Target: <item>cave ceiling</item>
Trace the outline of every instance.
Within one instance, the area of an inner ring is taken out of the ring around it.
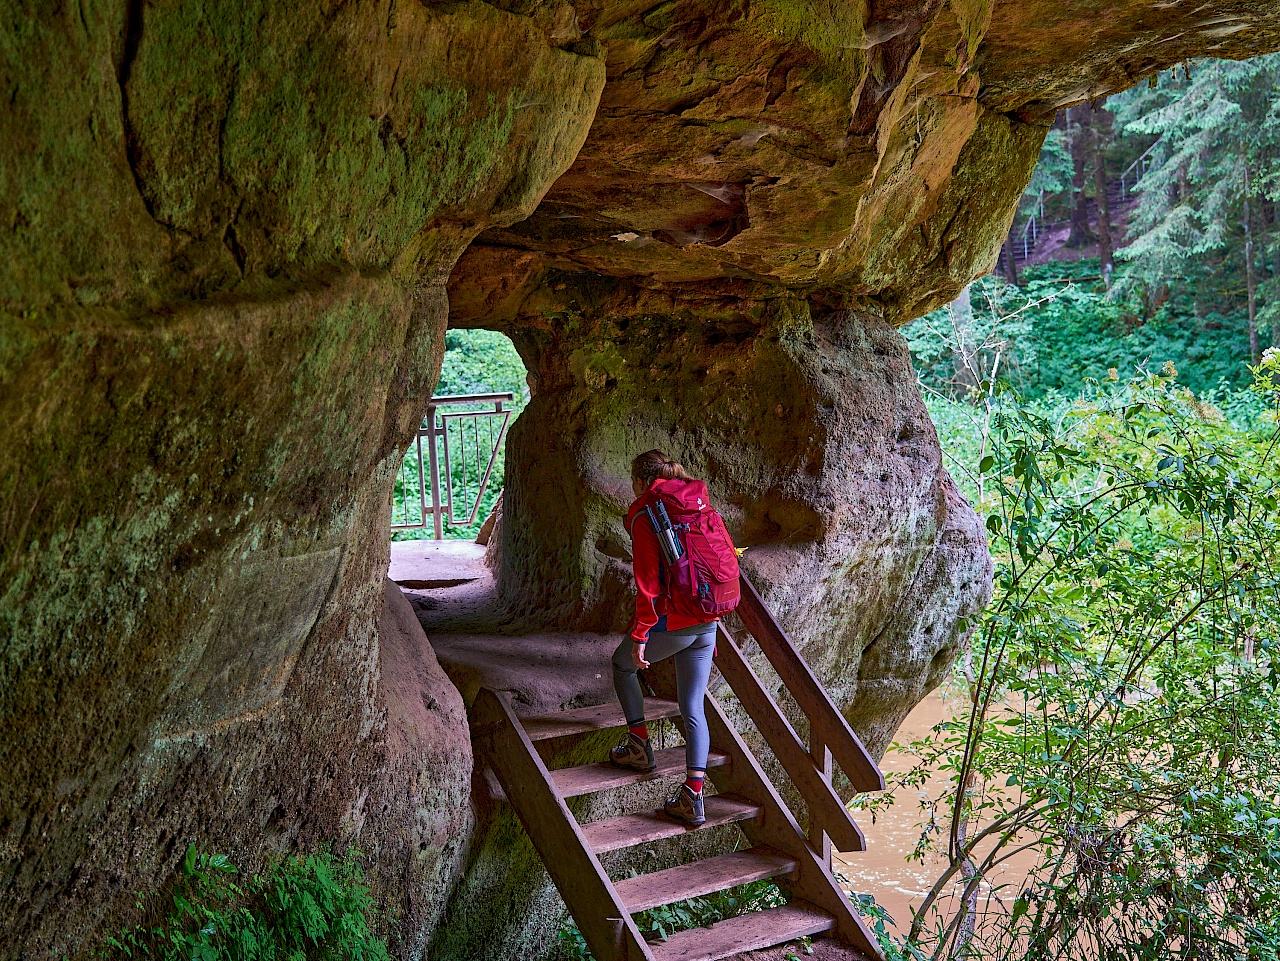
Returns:
[[[1045,135],[1059,108],[1115,93],[1156,72],[1195,57],[1244,57],[1280,48],[1280,3],[1259,0],[1213,3],[1168,0],[1110,3],[1069,0],[864,3],[816,0],[682,0],[588,3],[537,11],[551,37],[574,48],[604,51],[608,78],[586,145],[528,220],[484,233],[456,270],[451,287],[455,324],[502,322],[546,269],[582,271],[685,292],[716,282],[758,297],[783,287],[808,292],[840,306],[861,306],[900,324],[952,298],[962,285],[991,269]]]

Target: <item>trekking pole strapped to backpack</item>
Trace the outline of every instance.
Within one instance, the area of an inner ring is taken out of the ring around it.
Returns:
[[[734,610],[740,597],[738,556],[720,514],[710,504],[706,487],[702,481],[666,480],[652,490],[644,510],[648,516],[665,562],[664,591],[678,610],[693,616],[714,616]]]
[[[644,507],[657,538],[660,549],[667,564],[672,565],[676,564],[685,553],[684,549],[662,501],[658,499],[654,505]]]

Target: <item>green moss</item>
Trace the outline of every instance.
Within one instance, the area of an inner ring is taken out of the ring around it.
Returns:
[[[379,104],[365,79],[347,72],[361,63],[336,30],[324,31],[318,8],[309,19],[299,10],[271,7],[260,0],[239,5],[211,0],[183,5],[150,17],[143,35],[131,90],[144,186],[158,218],[196,233],[233,214],[271,236],[274,259],[288,262],[310,247],[320,259],[337,254],[356,263],[386,266],[442,206],[472,199],[487,185],[511,136],[519,92],[471,94],[459,85],[421,83],[407,93]]]
[[[950,0],[950,6],[958,21],[966,43],[967,59],[971,60],[976,54],[978,47],[990,25],[994,6],[994,0]]]
[[[119,292],[121,271],[144,267],[160,255],[160,236],[128,180],[120,177],[119,160],[124,155],[119,92],[112,53],[119,46],[121,25],[119,5],[86,1],[58,14],[39,5],[8,5],[0,21],[0,71],[6,79],[5,110],[0,112],[0,228],[4,232],[6,257],[0,258],[0,304],[14,311],[64,298],[85,287],[84,299],[94,301]]]
[[[154,330],[102,312],[72,326],[44,318],[2,317],[0,419],[0,515],[24,520],[7,535],[0,561],[0,634],[23,641],[8,646],[0,687],[6,701],[36,694],[15,679],[35,665],[64,656],[49,639],[75,637],[80,650],[105,653],[123,639],[148,635],[143,625],[169,608],[191,602],[182,591],[207,591],[208,582],[183,584],[183,573],[243,541],[278,534],[275,517],[323,539],[341,531],[341,518],[365,475],[355,467],[380,460],[387,386],[402,358],[407,319],[401,288],[386,281],[273,301],[266,309],[226,310],[172,319]]]
[[[812,0],[763,0],[762,4],[752,4],[752,16],[747,22],[753,29],[763,29],[786,45],[801,44],[829,58],[843,57],[856,52],[862,61],[860,51],[866,47],[865,27],[867,16],[866,6],[862,3],[833,5],[816,3]]]

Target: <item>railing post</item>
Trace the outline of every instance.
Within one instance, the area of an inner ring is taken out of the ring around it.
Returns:
[[[810,806],[808,813],[808,836],[810,843],[830,871],[833,865],[833,852],[830,838],[825,830],[820,815]],[[830,785],[833,773],[832,754],[823,741],[820,732],[810,722],[810,754],[823,780]]]
[[[436,439],[438,433],[436,423],[436,405],[428,406],[427,419],[427,435],[428,441],[430,478],[432,493],[432,507],[434,539],[438,541],[443,540],[443,527],[442,523],[439,469]]]
[[[427,479],[424,473],[423,462],[422,439],[420,431],[414,437],[417,450],[417,468],[418,492],[420,507],[419,515],[421,522],[425,525],[426,517],[426,491]]]

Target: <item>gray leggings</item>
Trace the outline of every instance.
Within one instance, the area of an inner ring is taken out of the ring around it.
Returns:
[[[652,663],[675,655],[677,679],[677,697],[685,728],[687,770],[702,771],[706,769],[709,747],[709,737],[704,710],[704,700],[711,669],[716,637],[716,621],[667,632],[651,631],[645,651],[645,659]],[[628,636],[617,648],[612,658],[614,686],[629,726],[635,726],[645,721],[643,695],[631,655],[632,641]]]

